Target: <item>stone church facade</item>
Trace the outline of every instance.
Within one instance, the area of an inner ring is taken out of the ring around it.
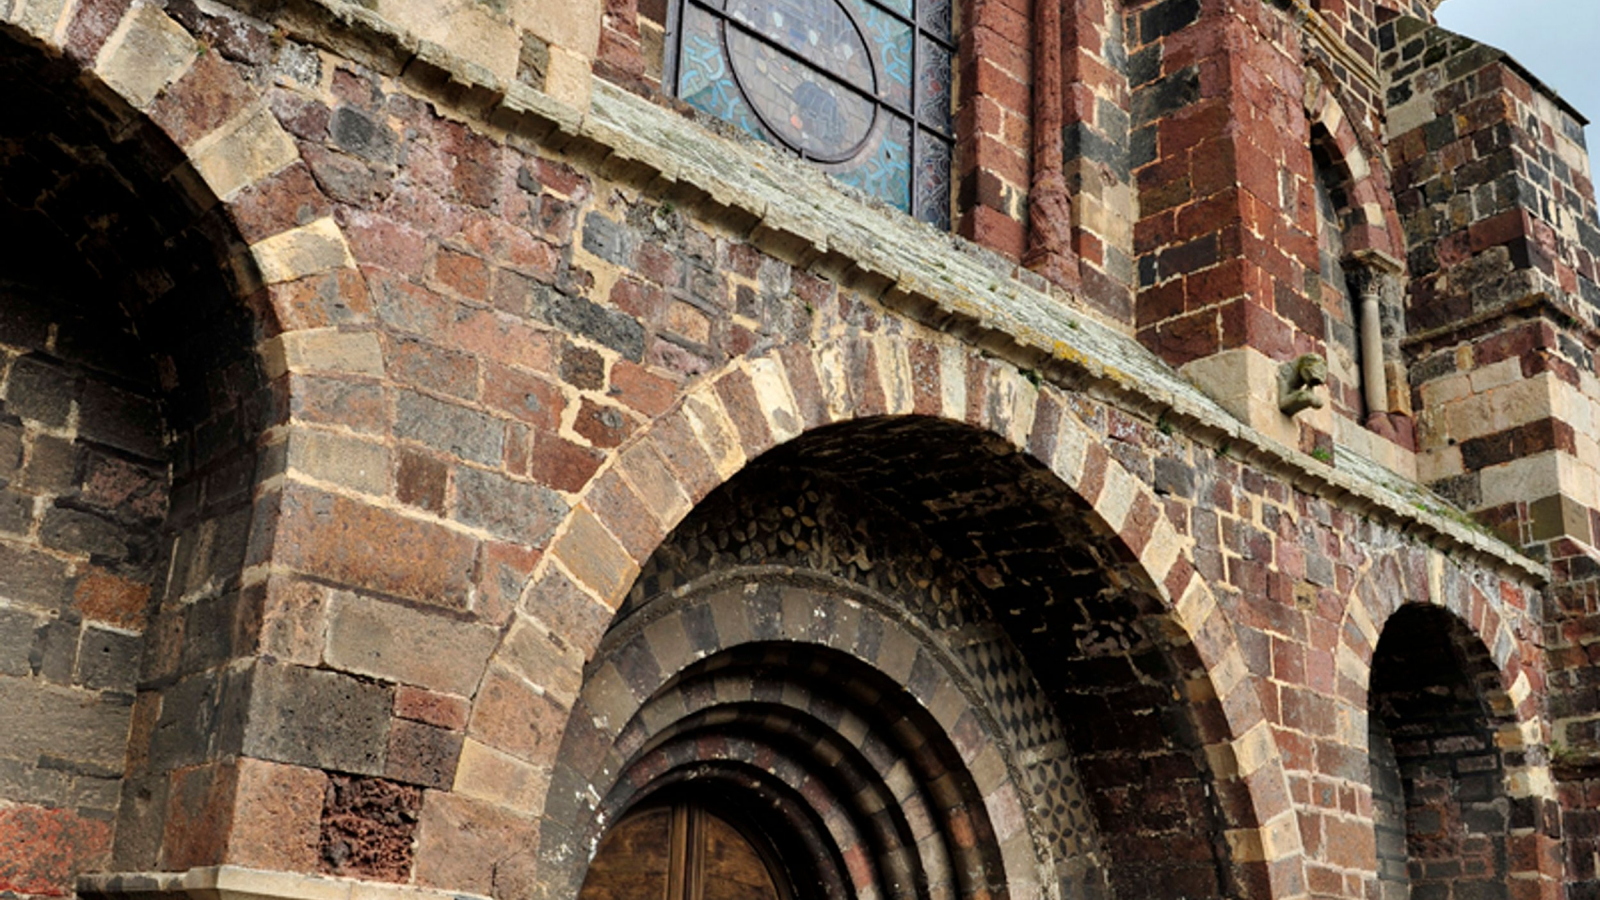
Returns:
[[[1434,0],[811,0],[0,0],[0,229],[0,895],[311,900],[697,898],[1591,900],[1600,893],[1600,423],[1600,231],[1580,115],[1505,54],[1433,25]],[[843,111],[822,131],[773,111],[805,98]],[[722,42],[693,57],[696,21]],[[827,143],[878,148],[862,164]]]

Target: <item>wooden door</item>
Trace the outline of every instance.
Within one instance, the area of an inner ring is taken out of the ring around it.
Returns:
[[[579,900],[790,900],[790,892],[784,888],[767,853],[762,852],[759,838],[748,837],[725,819],[698,805],[684,803],[652,808],[626,816],[602,840],[579,896]]]

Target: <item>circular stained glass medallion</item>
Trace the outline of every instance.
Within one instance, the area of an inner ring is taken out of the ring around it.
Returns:
[[[731,21],[724,31],[727,56],[741,88],[762,123],[781,140],[810,157],[824,161],[842,161],[854,155],[870,135],[877,114],[876,79],[867,43],[849,14],[837,0],[730,0],[726,10]]]

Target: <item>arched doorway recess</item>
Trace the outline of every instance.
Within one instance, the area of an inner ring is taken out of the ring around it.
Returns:
[[[792,773],[785,783],[815,822],[823,853],[851,896],[1021,896],[1106,897],[1255,895],[1265,889],[1265,869],[1229,860],[1218,791],[1200,748],[1224,738],[1214,697],[1201,688],[1205,671],[1123,549],[1053,474],[1002,440],[941,420],[902,417],[867,420],[818,430],[766,454],[701,503],[648,561],[591,663],[554,772],[541,843],[546,866],[567,866],[573,891],[608,828],[672,780],[693,780],[722,754],[767,754],[765,744],[740,748],[727,730],[760,725],[836,762],[857,751],[865,763],[844,777],[773,751],[755,771]],[[782,715],[728,708],[755,696],[759,684],[791,708]],[[844,684],[866,686],[864,695],[839,697]],[[885,801],[873,800],[875,782],[888,787]],[[675,745],[664,733],[697,735]]]

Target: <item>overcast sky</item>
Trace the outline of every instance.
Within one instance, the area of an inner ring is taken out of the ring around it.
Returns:
[[[1508,52],[1593,122],[1600,119],[1600,0],[1445,0],[1436,13],[1440,25]],[[1592,156],[1600,142],[1600,129],[1591,124],[1586,134]]]

